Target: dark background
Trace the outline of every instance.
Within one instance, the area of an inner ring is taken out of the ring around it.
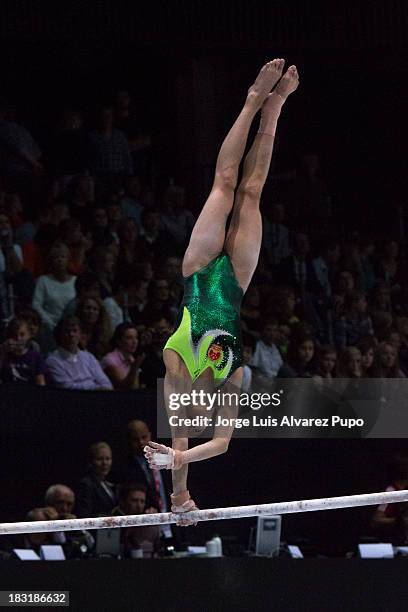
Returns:
[[[403,0],[355,1],[343,3],[303,1],[291,2],[160,2],[152,0],[145,4],[108,0],[89,2],[37,2],[10,0],[0,3],[1,88],[4,96],[16,102],[21,120],[42,143],[54,128],[62,105],[77,104],[91,117],[95,106],[119,88],[129,88],[136,106],[141,129],[152,133],[158,172],[175,177],[176,182],[186,185],[191,207],[197,211],[207,192],[218,147],[260,66],[267,60],[278,56],[298,65],[302,85],[282,118],[277,141],[275,169],[290,169],[304,150],[318,151],[332,192],[340,231],[344,224],[371,230],[380,235],[395,228],[395,206],[406,206],[407,74],[408,4]],[[97,439],[106,438],[118,453],[123,446],[124,426],[129,418],[148,414],[150,423],[154,423],[155,398],[125,393],[119,409],[109,394],[77,394],[39,390],[34,396],[1,388],[1,520],[20,520],[29,509],[42,502],[43,489],[56,480],[72,484],[83,474],[87,446]],[[227,455],[193,466],[192,489],[202,507],[220,506],[376,491],[386,484],[386,461],[393,451],[405,445],[403,441],[329,440],[234,441]],[[346,546],[364,524],[367,510],[286,517],[284,523],[286,534],[304,535],[323,542]],[[234,523],[234,530],[247,530],[248,521]]]
[[[408,8],[403,0],[336,2],[288,1],[230,2],[162,2],[155,0],[145,3],[105,0],[94,3],[61,1],[57,3],[11,0],[0,3],[1,78],[3,95],[16,101],[21,119],[42,143],[54,126],[63,105],[77,104],[91,119],[95,106],[121,88],[130,89],[142,131],[151,132],[158,175],[172,176],[187,187],[192,209],[199,210],[208,192],[217,150],[261,65],[270,58],[284,56],[288,65],[296,62],[301,78],[301,87],[282,116],[276,145],[275,170],[292,168],[302,152],[313,150],[320,154],[341,227],[347,218],[347,224],[377,233],[394,228],[393,208],[406,203],[406,128]]]

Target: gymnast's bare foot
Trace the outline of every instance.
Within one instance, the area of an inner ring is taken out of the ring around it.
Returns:
[[[277,94],[285,100],[292,93],[296,90],[299,84],[299,77],[296,66],[292,65],[288,69],[281,79],[278,84],[274,90],[273,94]]]
[[[274,60],[265,64],[259,73],[254,83],[248,91],[248,101],[258,109],[260,108],[268,95],[277,82],[281,79],[284,63],[284,59],[274,59]]]

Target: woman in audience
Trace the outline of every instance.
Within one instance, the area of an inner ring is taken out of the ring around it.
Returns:
[[[380,378],[405,378],[405,374],[401,370],[399,366],[398,356],[398,352],[394,345],[390,342],[384,341],[379,344],[375,352],[373,368],[373,377]]]
[[[144,354],[137,353],[139,342],[139,336],[138,331],[135,325],[131,323],[123,323],[116,328],[113,338],[113,342],[114,350],[106,355],[102,360],[101,365],[107,375],[116,389],[136,389],[140,388],[139,376],[141,372],[141,366],[145,358]]]
[[[100,360],[108,351],[110,342],[112,335],[112,331],[109,316],[101,300],[96,297],[87,297],[78,303],[76,314],[81,324],[82,333],[81,344],[85,348]]]
[[[117,498],[114,484],[107,479],[111,470],[112,464],[112,452],[110,446],[105,442],[98,442],[91,445],[88,451],[88,455],[89,461],[87,473],[81,480],[76,491],[76,515],[80,518],[87,518],[101,516],[109,516],[117,504]]]
[[[375,350],[377,345],[377,341],[375,337],[367,335],[360,338],[356,344],[356,347],[360,350],[361,356],[362,376],[368,378],[372,376],[372,366],[373,368]]]
[[[49,273],[41,276],[37,280],[34,292],[32,306],[39,314],[43,322],[43,328],[45,336],[49,339],[55,326],[61,317],[66,306],[75,296],[75,283],[76,277],[70,274],[68,270],[69,258],[69,249],[64,243],[56,243],[50,248],[48,261],[49,263]]]

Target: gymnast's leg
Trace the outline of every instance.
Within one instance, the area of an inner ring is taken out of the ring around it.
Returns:
[[[249,91],[244,105],[239,115],[225,139],[219,152],[216,165],[214,182],[209,196],[193,229],[189,244],[184,257],[182,271],[185,278],[217,257],[224,247],[226,222],[232,209],[240,164],[245,148],[251,124],[255,116],[260,109],[269,93],[281,76],[283,64],[283,60],[275,59],[264,66]]]
[[[263,105],[259,130],[252,146],[245,159],[242,180],[237,190],[232,217],[225,244],[225,248],[231,259],[237,280],[245,292],[247,290],[258,261],[262,235],[262,223],[259,208],[261,195],[269,170],[278,118],[282,107],[288,95],[297,89],[299,81],[298,74],[295,66],[290,66],[274,90],[265,101]]]

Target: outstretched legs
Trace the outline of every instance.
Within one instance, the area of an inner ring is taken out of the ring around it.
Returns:
[[[295,66],[291,66],[284,75],[273,92],[269,94],[263,105],[259,129],[252,146],[245,159],[242,179],[237,191],[234,206],[233,213],[226,240],[225,248],[230,256],[238,282],[245,292],[247,289],[258,261],[262,235],[262,223],[259,208],[261,193],[267,177],[269,170],[278,118],[282,107],[288,95],[297,88],[299,80],[297,71]]]
[[[226,222],[233,206],[240,163],[244,152],[251,124],[255,116],[262,106],[270,91],[281,77],[284,61],[280,59],[275,59],[263,67],[253,85],[249,90],[244,106],[222,145],[217,159],[214,183],[210,194],[193,229],[189,245],[186,251],[183,262],[183,275],[188,276],[207,264],[217,256],[224,248]]]

